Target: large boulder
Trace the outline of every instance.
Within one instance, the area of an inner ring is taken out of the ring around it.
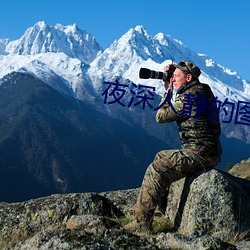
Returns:
[[[93,224],[98,224],[99,227],[101,222],[103,222],[102,227],[106,228],[110,227],[110,221],[99,219],[99,217],[118,218],[124,215],[122,211],[112,204],[112,202],[103,196],[95,193],[81,193],[77,194],[54,195],[19,203],[0,203],[0,248],[11,242],[15,242],[22,241],[40,232],[47,230],[55,230],[66,227],[66,223],[70,220],[72,221],[79,216],[85,216],[85,222],[91,218]],[[118,227],[113,222],[114,228]],[[12,245],[10,248],[15,249]]]
[[[218,237],[223,240],[227,241],[238,235],[243,234],[250,230],[250,218],[249,214],[250,208],[250,181],[235,177],[225,172],[214,169],[210,170],[200,171],[191,177],[182,179],[173,183],[170,187],[167,204],[166,214],[170,220],[175,226],[181,234],[188,236],[209,234]]]

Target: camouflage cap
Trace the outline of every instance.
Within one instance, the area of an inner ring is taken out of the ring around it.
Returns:
[[[201,72],[199,68],[193,63],[187,61],[183,61],[183,62],[178,63],[180,64],[175,65],[176,67],[177,68],[184,72],[184,73],[191,74],[196,80],[200,76]]]

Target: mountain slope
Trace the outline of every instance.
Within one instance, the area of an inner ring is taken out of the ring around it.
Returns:
[[[153,158],[156,149],[166,145],[156,139],[145,134],[143,130],[135,125],[129,126],[118,120],[113,119],[98,112],[90,106],[62,95],[44,83],[27,74],[14,73],[7,76],[1,81],[0,90],[0,167],[0,188],[5,191],[0,193],[0,200],[9,201],[14,201],[43,196],[53,193],[97,191],[120,189],[139,186],[146,166]]]
[[[61,93],[66,94],[77,99],[83,100],[93,104],[94,100],[92,99],[98,98],[97,94],[92,83],[86,73],[89,66],[85,64],[77,58],[72,58],[63,53],[57,53],[50,52],[34,55],[29,56],[21,55],[6,55],[0,62],[0,67],[4,69],[0,73],[0,77],[2,77],[13,72],[19,72],[31,74],[35,77],[46,83]]]

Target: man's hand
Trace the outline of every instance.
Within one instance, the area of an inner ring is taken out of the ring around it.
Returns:
[[[165,88],[167,93],[170,89],[171,92],[173,89],[172,77],[171,79],[170,77],[170,82],[166,80],[162,80],[164,81]],[[170,65],[164,67],[164,72],[168,72],[170,68]]]

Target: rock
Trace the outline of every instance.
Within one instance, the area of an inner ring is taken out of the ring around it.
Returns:
[[[66,228],[69,229],[83,229],[88,227],[89,228],[108,228],[106,229],[113,228],[120,228],[120,225],[112,220],[110,218],[101,216],[93,215],[72,215],[66,223]]]
[[[125,249],[132,250],[136,249],[149,250],[157,250],[159,249],[155,244],[150,242],[144,237],[140,237],[120,230],[94,229],[90,230],[88,228],[81,230],[70,230],[64,229],[50,230],[42,231],[21,242],[10,244],[3,249],[6,250],[25,250],[29,249],[36,250],[67,250],[76,249],[87,250],[108,249],[112,250]]]
[[[167,234],[161,233],[157,238],[158,246],[161,248],[165,248],[167,247],[171,249],[193,250],[199,250],[208,249],[219,250],[228,249],[228,245],[220,240],[220,239],[207,234],[199,237],[188,237],[180,234],[172,233],[165,233]]]
[[[250,219],[249,215],[250,207],[250,181],[235,177],[225,172],[214,169],[206,172],[200,171],[193,176],[188,178],[182,179],[172,184],[169,191],[168,200],[168,205],[165,213],[178,230],[179,233],[187,236],[196,235],[200,236],[206,234],[212,235],[226,241],[236,235],[250,230]]]
[[[238,177],[243,178],[249,180],[250,180],[250,158],[246,160],[243,160],[239,163],[233,166],[229,171],[230,174],[235,176]]]
[[[237,250],[249,250],[250,248],[250,240],[248,239],[249,240],[245,240],[237,242],[236,245]]]
[[[57,228],[64,227],[69,218],[73,215],[89,215],[102,216],[112,218],[118,218],[124,215],[117,207],[112,204],[112,202],[103,196],[93,193],[85,193],[83,194],[77,194],[55,195],[51,196],[19,203],[0,203],[0,246],[16,239],[23,240],[36,233],[47,228]]]
[[[108,199],[112,201],[112,203],[120,209],[123,213],[128,214],[132,214],[137,198],[140,189],[138,188],[135,189],[121,190],[109,192],[104,192],[99,194],[102,195]]]
[[[249,249],[249,238],[250,220],[249,216],[250,206],[250,181],[235,177],[227,173],[213,169],[214,170],[197,172],[194,176],[177,181],[171,185],[168,196],[166,214],[175,227],[175,232],[161,232],[150,235],[135,235],[124,230],[120,224],[126,214],[130,216],[136,201],[139,189],[121,190],[111,192],[56,195],[19,203],[0,203],[0,249],[9,250],[30,249],[35,250],[48,249],[52,250],[63,249],[158,249],[166,250],[171,249]],[[159,222],[156,217],[154,223]]]

